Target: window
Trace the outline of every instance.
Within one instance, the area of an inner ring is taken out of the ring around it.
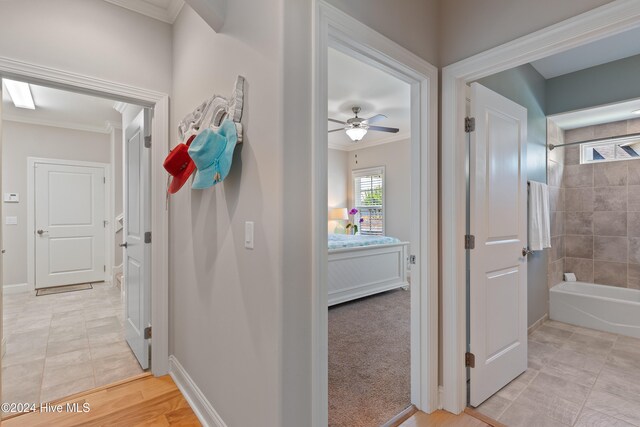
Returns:
[[[358,212],[355,219],[359,225],[359,230],[362,235],[384,235],[384,215],[385,211],[384,204],[384,178],[385,168],[382,166],[366,169],[354,170],[352,173],[354,185],[354,204]]]
[[[639,136],[628,137],[614,138],[581,145],[581,152],[580,161],[582,164],[586,163],[605,162],[634,159],[635,158],[640,158],[640,137]]]

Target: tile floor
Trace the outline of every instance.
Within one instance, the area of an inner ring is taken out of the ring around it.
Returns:
[[[4,335],[6,339],[6,352],[2,360],[2,402],[22,402],[37,403],[50,401],[139,374],[142,370],[125,341],[123,328],[124,308],[119,289],[108,283],[93,284],[93,289],[35,297],[31,292],[4,296]]]
[[[640,340],[623,336],[578,327],[554,321],[548,321],[529,336],[529,369],[476,409],[480,412],[509,426],[549,426],[614,426],[619,427],[640,426]]]

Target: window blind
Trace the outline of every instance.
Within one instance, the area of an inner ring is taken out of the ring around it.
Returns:
[[[355,206],[359,211],[356,219],[359,223],[359,229],[361,234],[370,235],[384,235],[384,168],[375,168],[366,170],[354,171],[354,192]],[[363,222],[359,222],[361,218]]]

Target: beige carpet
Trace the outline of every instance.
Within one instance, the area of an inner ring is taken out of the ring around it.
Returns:
[[[410,291],[396,290],[331,307],[329,312],[329,427],[376,427],[382,425],[410,405]]]

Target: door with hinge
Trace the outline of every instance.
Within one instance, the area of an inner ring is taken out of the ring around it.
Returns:
[[[526,164],[527,109],[475,82],[471,86],[471,113],[475,121],[475,130],[471,131],[469,166],[470,217],[469,227],[474,239],[474,248],[469,252],[470,272],[469,308],[470,322],[470,349],[475,363],[470,372],[470,404],[476,407],[527,369],[527,261],[523,251],[527,244],[527,187]]]
[[[150,153],[150,110],[144,108],[125,130],[124,168],[125,176],[124,213],[124,241],[122,245],[125,249],[124,258],[125,310],[125,339],[144,370],[149,367],[150,342],[149,337],[151,314],[151,270],[150,266],[151,242],[151,230]]]
[[[34,243],[35,289],[75,284],[105,281],[106,238],[105,217],[105,168],[99,167],[80,166],[35,161],[33,165],[34,190],[33,194],[34,224]]]

